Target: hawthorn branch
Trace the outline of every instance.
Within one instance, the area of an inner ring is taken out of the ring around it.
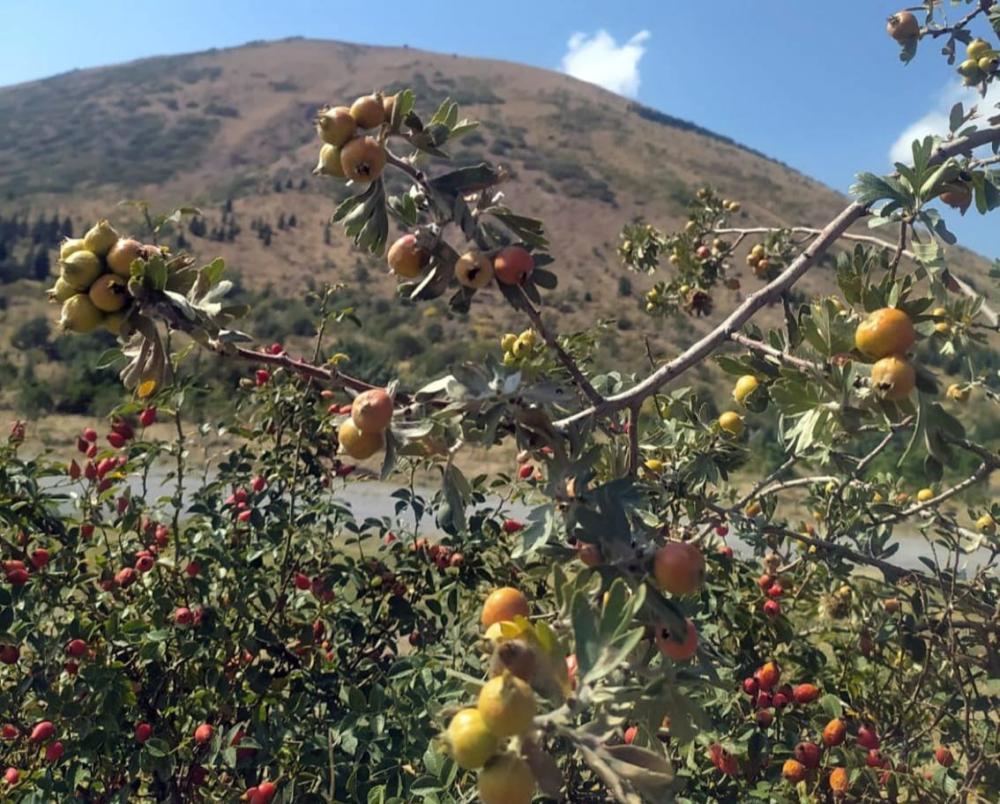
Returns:
[[[730,335],[730,340],[748,349],[769,357],[781,363],[805,372],[815,372],[822,373],[827,370],[827,366],[822,364],[798,357],[786,351],[782,351],[760,341],[751,338],[740,332],[736,332]]]
[[[965,28],[979,15],[988,12],[993,5],[994,0],[979,0],[978,6],[955,23],[949,26],[934,27],[926,26],[921,30],[921,35],[936,38],[947,35],[951,35],[955,32]]]
[[[542,337],[547,346],[551,349],[581,391],[592,404],[599,405],[604,401],[604,397],[597,391],[583,372],[576,361],[561,345],[555,336],[544,323],[540,313],[531,302],[523,288],[519,287],[523,308],[533,327]]]

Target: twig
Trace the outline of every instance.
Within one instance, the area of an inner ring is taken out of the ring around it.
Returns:
[[[979,15],[988,11],[993,4],[994,0],[979,0],[978,6],[955,23],[949,26],[935,27],[924,27],[921,31],[921,36],[928,36],[935,38],[946,35],[951,35],[956,31],[967,27],[969,23]]]
[[[989,477],[995,468],[984,461],[972,475],[943,492],[924,502],[913,505],[894,514],[876,521],[876,525],[890,524],[923,512],[928,512],[947,500],[957,495]]]
[[[628,423],[629,449],[629,474],[634,475],[638,470],[640,453],[639,448],[639,424],[641,409],[641,405],[636,405],[630,408],[630,415]]]
[[[823,372],[827,369],[825,365],[792,355],[788,352],[779,350],[767,344],[747,336],[740,332],[736,332],[730,335],[730,340],[741,345],[746,348],[772,358],[779,362],[806,372]]]

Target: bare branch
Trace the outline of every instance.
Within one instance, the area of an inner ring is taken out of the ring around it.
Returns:
[[[779,350],[767,344],[749,337],[740,332],[736,332],[730,335],[730,340],[743,346],[748,349],[770,357],[778,362],[806,372],[824,373],[827,369],[825,365],[802,358],[797,357],[788,352]]]

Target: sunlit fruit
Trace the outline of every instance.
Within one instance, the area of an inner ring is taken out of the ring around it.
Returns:
[[[916,373],[912,364],[904,358],[894,355],[879,359],[872,367],[872,387],[880,397],[890,400],[900,400],[906,398],[912,391],[916,384]]]
[[[386,123],[392,123],[397,95],[393,95],[387,95],[383,96],[383,102],[384,118]]]
[[[317,131],[325,143],[339,148],[354,136],[357,124],[348,107],[344,106],[322,109],[316,120]]]
[[[858,350],[869,358],[878,359],[891,355],[903,355],[914,345],[916,335],[911,319],[905,312],[897,308],[881,308],[870,313],[868,317],[858,325],[855,334],[855,344]]]
[[[375,95],[366,95],[356,99],[349,110],[351,116],[360,128],[371,129],[381,125],[385,119],[385,109],[382,101]]]
[[[130,298],[127,291],[126,284],[122,278],[114,274],[103,274],[91,286],[88,292],[88,296],[96,308],[103,312],[115,312],[123,308]]]
[[[957,69],[960,75],[964,76],[966,85],[970,85],[978,82],[982,77],[981,73],[978,66],[978,60],[969,58],[960,63]]]
[[[534,693],[528,684],[508,671],[504,672],[485,683],[478,697],[477,708],[488,729],[499,737],[520,736],[531,730],[536,711],[536,705]]]
[[[683,640],[678,640],[673,637],[669,629],[665,626],[661,625],[656,628],[655,643],[661,653],[676,662],[684,662],[689,660],[697,653],[698,641],[698,633],[696,627],[690,619],[685,620],[685,635]]]
[[[143,258],[144,246],[139,241],[129,238],[120,238],[112,247],[106,257],[107,266],[114,273],[124,278],[129,278],[132,261]]]
[[[348,418],[340,426],[338,432],[338,438],[340,446],[345,453],[356,460],[363,460],[369,458],[381,449],[383,445],[383,432],[364,432],[359,429],[353,420]]]
[[[796,784],[804,780],[807,774],[807,770],[803,764],[796,759],[789,758],[783,763],[782,770],[783,777],[792,784]]]
[[[976,520],[975,527],[981,533],[991,535],[996,532],[996,522],[990,514],[984,514]]]
[[[209,742],[213,736],[214,730],[212,725],[204,722],[197,727],[194,733],[194,741],[199,744],[204,744]]]
[[[767,692],[773,689],[779,683],[781,673],[779,665],[773,661],[769,661],[763,665],[754,673],[754,677],[757,681],[761,690]]]
[[[103,315],[94,305],[86,294],[80,293],[71,297],[64,302],[61,311],[59,326],[62,330],[80,333],[89,333],[102,323]]]
[[[653,573],[659,587],[673,595],[681,596],[695,593],[704,582],[705,572],[705,560],[700,550],[695,545],[685,542],[673,541],[659,548],[654,556]]]
[[[360,183],[368,183],[378,178],[384,169],[386,158],[384,149],[374,138],[366,136],[353,139],[341,147],[341,164],[346,178]]]
[[[477,251],[473,251],[465,253],[456,261],[455,268],[456,278],[461,285],[475,289],[480,289],[490,283],[494,275],[493,264],[487,256]]]
[[[88,250],[80,250],[69,255],[61,264],[61,277],[68,284],[80,291],[86,291],[102,272],[102,268],[99,258],[92,252]]]
[[[818,687],[810,683],[802,683],[794,686],[792,690],[792,697],[795,703],[801,705],[810,703],[814,701],[819,697],[820,691]]]
[[[759,383],[756,377],[752,375],[743,375],[736,382],[733,392],[733,397],[737,403],[744,404],[747,397],[751,394],[759,387]]]
[[[521,246],[508,246],[495,255],[493,262],[493,266],[496,277],[502,283],[508,285],[522,285],[534,269],[534,260],[531,254]]]
[[[414,234],[407,234],[398,238],[388,250],[387,261],[390,268],[395,275],[402,278],[411,279],[420,276],[429,261],[429,254],[419,246],[417,238]]]
[[[479,775],[477,789],[482,804],[529,804],[534,796],[535,786],[535,778],[528,763],[519,757],[512,754],[501,754],[491,760]]]
[[[819,766],[821,754],[821,750],[817,744],[813,742],[805,741],[797,744],[794,750],[795,757],[806,769],[813,769]]]
[[[889,17],[886,28],[888,34],[899,43],[904,44],[911,41],[919,36],[919,23],[913,14],[908,11],[901,11]]]
[[[966,47],[967,58],[978,60],[990,53],[991,49],[990,45],[987,41],[980,38],[976,38],[969,42]]]
[[[857,744],[861,747],[870,750],[878,749],[880,741],[876,731],[872,728],[868,726],[863,725],[858,729],[857,738]]]
[[[918,491],[916,495],[917,502],[926,502],[930,500],[935,496],[933,490],[929,488],[923,488]]]
[[[719,428],[724,432],[737,439],[744,432],[744,420],[739,414],[733,411],[726,411],[719,416],[718,421]]]
[[[950,384],[946,391],[947,397],[957,402],[962,403],[966,402],[970,396],[971,390],[968,386],[957,384]]]
[[[838,796],[843,796],[849,788],[849,778],[847,770],[843,767],[836,767],[831,772],[828,781],[829,786],[832,792]]]
[[[341,158],[341,151],[340,147],[325,143],[320,149],[317,163],[313,171],[313,175],[323,175],[332,176],[336,178],[346,178]]]
[[[65,301],[79,291],[63,279],[60,275],[55,281],[53,287],[47,290],[47,295],[50,302],[55,302],[60,303]]]
[[[389,394],[383,389],[375,388],[363,392],[357,395],[353,401],[351,409],[351,417],[355,425],[364,433],[381,433],[389,427],[393,414],[393,401]]]
[[[59,260],[64,260],[77,251],[85,249],[84,238],[66,238],[60,243],[59,256]]]
[[[838,718],[832,718],[825,726],[822,733],[822,740],[825,746],[830,747],[838,746],[844,742],[846,735],[846,725],[844,721]]]
[[[942,746],[938,746],[935,751],[935,758],[938,763],[939,764],[944,767],[950,767],[954,761],[953,755],[949,748]]]
[[[529,605],[525,596],[518,590],[511,587],[503,587],[493,591],[484,603],[481,615],[481,623],[484,628],[488,628],[494,624],[500,622],[513,620],[517,616],[528,617],[530,613]]]
[[[89,230],[83,238],[85,249],[100,257],[107,255],[119,238],[119,234],[110,224],[107,220],[102,219]]]
[[[476,769],[482,767],[497,752],[499,745],[498,737],[488,729],[478,708],[464,708],[454,715],[449,724],[445,735],[452,758],[459,767],[466,769]]]

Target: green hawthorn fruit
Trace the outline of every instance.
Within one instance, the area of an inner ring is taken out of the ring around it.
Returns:
[[[94,305],[86,294],[79,293],[66,300],[62,307],[59,325],[62,330],[83,333],[89,333],[102,323],[103,315],[99,309]]]
[[[59,259],[64,260],[73,253],[84,249],[85,247],[83,238],[65,238],[60,245]]]
[[[92,252],[88,250],[80,250],[69,255],[61,264],[61,277],[68,284],[79,291],[86,291],[90,286],[102,273],[102,267],[99,258]]]
[[[101,219],[84,235],[84,245],[86,249],[92,252],[99,257],[105,257],[119,239],[119,235],[107,220]]]
[[[316,121],[317,131],[324,142],[339,148],[354,136],[357,125],[348,107],[339,106],[337,107],[321,109]]]
[[[317,165],[313,170],[313,175],[323,175],[332,176],[338,178],[345,178],[345,174],[341,161],[341,149],[326,142],[320,149]]]
[[[991,50],[989,43],[983,39],[977,38],[968,43],[967,48],[967,59],[978,60],[987,55]]]
[[[77,289],[72,286],[61,277],[58,277],[55,282],[52,288],[48,289],[47,293],[49,301],[61,303],[77,293]]]

